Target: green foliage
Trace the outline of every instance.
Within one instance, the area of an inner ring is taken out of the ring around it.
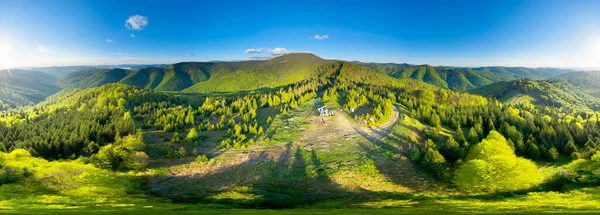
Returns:
[[[563,79],[535,80],[526,79],[520,79],[516,80],[499,82],[475,89],[470,92],[482,95],[495,97],[505,102],[513,104],[526,104],[525,101],[530,102],[521,98],[528,97],[533,98],[533,103],[537,105],[547,106],[579,111],[600,110],[600,99],[596,98],[581,91],[582,90]]]
[[[595,153],[591,158],[587,159],[579,159],[575,160],[570,163],[564,168],[566,171],[559,172],[556,174],[560,174],[560,177],[563,177],[570,182],[579,184],[596,186],[600,184],[600,153]]]
[[[199,163],[205,163],[209,161],[209,160],[206,155],[201,155],[197,156],[197,157],[195,161]]]
[[[559,154],[558,150],[554,147],[550,148],[546,154],[546,158],[551,161],[557,161],[559,158]]]
[[[541,183],[543,179],[540,172],[535,164],[528,160],[517,157],[509,146],[505,138],[497,132],[493,131],[482,142],[472,147],[467,156],[466,162],[457,169],[455,173],[454,183],[461,189],[467,191],[483,191],[485,192],[512,191],[528,189]]]
[[[86,90],[63,91],[50,97],[45,101],[29,109],[16,112],[4,112],[0,119],[0,142],[9,151],[18,148],[24,148],[30,150],[34,155],[46,158],[67,158],[95,154],[99,147],[87,147],[92,145],[103,146],[115,141],[117,134],[126,136],[135,132],[135,126],[129,110],[125,106],[122,99],[135,99],[149,94],[149,92],[125,85],[114,84]]]
[[[130,135],[123,138],[117,138],[116,142],[107,145],[101,148],[98,153],[92,156],[91,161],[97,166],[101,168],[115,170],[143,170],[147,165],[149,160],[148,156],[143,151],[145,147],[140,131],[137,136]]]
[[[380,64],[370,63],[362,65],[369,69],[380,73],[387,74],[395,78],[407,78],[414,79],[428,83],[438,87],[460,91],[464,91],[469,90],[496,82],[514,79],[520,76],[531,77],[540,77],[540,72],[536,72],[535,69],[507,67],[494,67],[472,68],[435,67],[427,65],[390,64]],[[554,74],[549,71],[541,73],[543,77],[548,77]]]
[[[458,160],[464,157],[464,150],[461,148],[459,143],[451,136],[450,135],[444,144],[439,144],[438,148],[440,152],[448,162],[453,163]]]
[[[261,62],[257,65],[237,70],[220,70],[211,75],[210,79],[198,83],[183,91],[188,92],[200,92],[204,93],[213,92],[229,92],[254,90],[264,88],[271,88],[283,86],[306,79],[310,75],[311,69],[316,66],[323,64],[324,60],[312,54],[299,53],[285,55]]]
[[[8,110],[22,107],[40,102],[49,96],[61,90],[56,84],[56,78],[45,73],[34,71],[14,69],[9,70],[0,70],[0,111]]]
[[[192,140],[192,141],[197,139],[199,136],[197,129],[194,127],[192,128],[191,128],[186,137],[187,140]]]
[[[92,68],[88,68],[75,72],[67,74],[65,77],[61,78],[60,83],[63,87],[68,88],[87,88],[98,87],[107,84],[112,83],[116,83],[127,76],[132,71],[121,69],[114,69]]]
[[[432,148],[428,148],[425,152],[423,157],[422,164],[423,165],[430,171],[434,173],[439,174],[443,172],[446,169],[447,165],[445,158],[436,150]]]

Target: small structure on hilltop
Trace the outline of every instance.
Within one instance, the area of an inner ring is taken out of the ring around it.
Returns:
[[[330,116],[334,115],[333,111],[329,109],[324,105],[321,103],[315,98],[314,101],[315,106],[317,114],[317,115],[322,116]]]

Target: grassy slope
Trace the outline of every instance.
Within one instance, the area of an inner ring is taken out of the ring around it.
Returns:
[[[287,85],[304,79],[310,74],[312,68],[325,62],[324,60],[312,54],[297,53],[295,54],[289,54],[268,60],[258,66],[233,71],[231,70],[223,69],[215,72],[207,81],[200,82],[189,88],[184,90],[184,92],[200,92],[204,93],[211,92],[228,92],[254,90],[264,88],[270,88]]]

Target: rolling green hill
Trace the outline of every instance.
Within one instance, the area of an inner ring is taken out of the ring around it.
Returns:
[[[364,67],[377,72],[389,75],[396,78],[409,78],[423,81],[442,88],[464,91],[472,89],[499,81],[509,80],[517,77],[517,76],[510,74],[495,73],[488,71],[470,69],[464,68],[442,67],[435,67],[428,65],[391,64],[376,64],[370,63],[368,64],[363,64]]]
[[[593,72],[576,72],[566,73],[555,77],[563,78],[573,85],[577,86],[583,89],[587,93],[591,95],[596,97],[600,97],[600,71]]]
[[[502,74],[513,75],[521,77],[526,77],[536,79],[550,78],[558,75],[566,73],[575,72],[574,70],[546,67],[535,68],[517,67],[509,67],[493,66],[491,67],[484,67],[474,68],[474,70],[481,71],[486,71],[498,74]]]
[[[312,54],[298,53],[281,56],[265,61],[217,62],[184,62],[171,65],[167,67],[151,67],[138,70],[110,69],[87,69],[71,73],[63,77],[60,82],[63,87],[72,88],[84,88],[95,87],[110,83],[123,83],[151,90],[162,91],[206,92],[228,92],[252,90],[263,88],[269,88],[287,85],[306,78],[315,66],[325,63],[326,61]]]
[[[121,69],[108,69],[94,68],[90,68],[68,74],[60,80],[61,86],[65,88],[86,88],[97,87],[105,84],[118,82],[127,76],[133,71]]]
[[[4,110],[6,109],[20,107],[32,103],[36,103],[41,101],[48,96],[57,92],[61,89],[55,84],[56,80],[54,76],[44,73],[35,71],[23,70],[0,70],[0,109]]]
[[[436,67],[428,65],[395,64],[391,63],[385,64],[369,63],[364,63],[363,66],[368,69],[389,75],[396,78],[409,78],[423,81],[439,87],[455,90],[465,91],[497,82],[510,80],[522,77],[535,78],[533,79],[553,77],[557,75],[569,72],[573,72],[573,70],[560,69],[556,68],[536,68],[514,67],[489,67],[469,68],[447,67]]]
[[[304,79],[308,76],[313,68],[318,65],[324,64],[326,61],[312,54],[302,53],[294,53],[274,58],[260,63],[260,65],[234,70],[228,68],[218,69],[212,74],[208,80],[199,82],[189,88],[184,90],[184,92],[200,92],[204,93],[211,92],[228,92],[254,90],[264,88],[269,88],[287,85]],[[229,65],[222,65],[226,67]]]
[[[579,110],[598,110],[600,107],[600,100],[584,92],[578,87],[572,84],[565,79],[532,80],[530,79],[518,79],[516,80],[499,82],[478,88],[470,91],[471,93],[498,98],[501,102],[514,103],[540,105]]]

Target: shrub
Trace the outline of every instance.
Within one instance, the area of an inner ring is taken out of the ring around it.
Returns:
[[[206,155],[201,155],[197,157],[195,161],[199,163],[205,163],[209,161],[209,160]]]

